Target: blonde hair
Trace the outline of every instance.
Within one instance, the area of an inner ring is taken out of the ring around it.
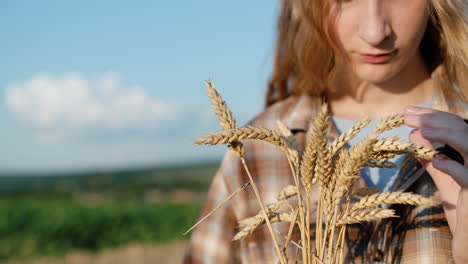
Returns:
[[[332,0],[281,0],[278,24],[278,32],[273,73],[269,81],[266,97],[266,106],[285,99],[290,96],[305,93],[315,96],[320,96],[328,89],[335,89],[334,84],[338,77],[337,66],[344,62],[344,56],[340,56],[340,51],[329,30],[327,21],[330,14]],[[468,10],[467,5],[463,0],[429,0],[430,18],[420,48],[424,61],[431,72],[436,88],[437,94],[433,103],[435,107],[442,110],[460,113],[466,117],[466,103],[468,96],[468,36],[467,15],[464,10]]]

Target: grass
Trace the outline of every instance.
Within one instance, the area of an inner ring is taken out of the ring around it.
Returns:
[[[204,194],[218,166],[217,162],[192,166],[173,168],[169,167],[165,168],[67,175],[38,176],[30,175],[0,177],[1,188],[0,195],[0,260],[38,256],[61,256],[74,249],[96,252],[106,248],[112,248],[122,246],[132,242],[147,244],[156,243],[166,243],[171,241],[190,238],[182,235],[198,217],[203,199],[190,199],[186,201],[173,202],[168,198],[172,191],[184,190]],[[160,199],[153,201],[146,201],[145,194],[156,191],[161,192]],[[81,199],[88,194],[107,197],[103,200],[95,202]]]

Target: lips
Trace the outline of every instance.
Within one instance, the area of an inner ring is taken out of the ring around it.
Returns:
[[[375,54],[368,54],[358,53],[359,58],[364,62],[367,63],[376,64],[380,64],[385,63],[389,61],[396,51],[394,51],[389,53]]]

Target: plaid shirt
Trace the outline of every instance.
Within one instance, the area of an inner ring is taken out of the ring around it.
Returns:
[[[347,229],[347,252],[346,263],[453,263],[451,248],[452,237],[441,205],[432,207],[419,207],[400,205],[393,205],[389,208],[395,209],[399,218],[384,219],[376,222],[349,225]],[[194,230],[183,263],[202,263],[206,264],[219,263],[254,263],[261,264],[278,262],[275,249],[266,226],[261,226],[245,239],[240,241],[232,241],[233,236],[239,231],[238,221],[254,215],[261,210],[253,192],[249,186],[223,207],[207,219]],[[289,166],[284,154],[280,149],[270,144],[259,141],[244,140],[246,162],[258,187],[264,204],[275,202],[275,195],[286,185],[294,183]],[[319,107],[319,101],[315,98],[305,95],[292,97],[271,106],[248,124],[255,126],[276,129],[275,121],[279,118],[293,131],[302,153],[306,144],[305,135]],[[224,200],[244,183],[248,182],[248,178],[238,157],[231,153],[227,152],[209,190],[201,215],[205,215]],[[392,191],[407,191],[427,196],[432,195],[438,196],[438,191],[432,179],[416,159],[409,156],[400,170],[397,181]],[[290,223],[274,223],[274,229],[286,234]],[[328,140],[331,141],[339,135],[333,122],[329,127]],[[290,259],[296,257],[297,249],[291,243],[286,252]],[[353,188],[366,187],[362,177]],[[297,241],[301,235],[296,231],[293,236]],[[316,214],[313,207],[310,215]],[[315,204],[317,197],[311,197],[316,200],[310,204]]]

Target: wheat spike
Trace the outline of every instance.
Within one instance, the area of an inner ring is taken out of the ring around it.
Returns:
[[[277,126],[280,133],[285,139],[285,140],[288,144],[290,148],[297,150],[298,150],[298,145],[296,140],[291,131],[287,126],[287,125],[282,122],[281,120],[277,120],[276,123]]]
[[[381,193],[378,193],[371,195],[363,197],[359,202],[355,203],[351,210],[362,209],[360,208],[371,207],[376,206],[384,204],[397,204],[420,205],[427,205],[425,206],[433,205],[433,201],[429,198],[419,195],[410,193],[398,192],[385,192]]]
[[[207,92],[208,96],[211,100],[211,104],[219,121],[220,126],[224,130],[236,128],[236,122],[232,114],[227,105],[219,93],[217,92],[215,84],[209,81],[206,81],[205,84],[207,88]]]
[[[296,195],[297,195],[297,190],[296,186],[292,185],[287,185],[289,186],[284,187],[279,193],[276,198],[277,198],[278,201],[283,201],[288,199]]]
[[[386,130],[389,130],[395,127],[398,127],[404,124],[404,114],[397,114],[381,120],[380,120],[376,127],[375,132],[375,133],[379,134]]]
[[[365,127],[370,123],[370,119],[365,119],[359,121],[354,124],[352,128],[347,131],[343,133],[331,143],[328,147],[329,151],[333,157],[338,151],[340,149],[345,145],[357,134]]]
[[[264,223],[265,223],[265,219],[261,218],[255,218],[246,225],[245,224],[244,228],[237,233],[232,240],[234,241],[243,239],[249,235],[259,226]],[[292,220],[292,215],[288,213],[282,212],[280,213],[275,213],[271,215],[269,215],[269,219],[271,223],[284,222],[291,222]]]
[[[357,190],[352,194],[361,197],[366,197],[364,196],[372,195],[379,192],[379,190],[375,188],[369,187],[365,187]]]
[[[214,133],[209,133],[199,138],[194,142],[199,145],[217,145],[229,143],[246,139],[256,139],[265,141],[280,147],[286,146],[287,144],[283,138],[274,131],[270,129],[264,128],[260,128],[249,126],[248,127],[231,129]]]
[[[289,128],[280,120],[277,120],[276,123],[279,131],[282,136],[287,144],[283,147],[289,160],[290,160],[293,166],[296,173],[298,172],[299,168],[299,153],[298,155],[299,150],[297,142]]]
[[[372,221],[384,218],[393,217],[399,217],[394,214],[394,210],[390,209],[386,209],[375,208],[371,209],[365,209],[353,211],[340,217],[340,218],[337,222],[338,227],[340,225],[357,223],[365,221]]]
[[[217,92],[215,84],[209,81],[206,81],[205,84],[207,87],[207,94],[211,101],[212,107],[215,112],[215,114],[218,118],[219,123],[222,130],[233,129],[237,127],[235,119],[234,119],[231,111],[219,93]],[[243,157],[244,153],[244,149],[242,143],[238,141],[232,141],[227,147],[232,151],[239,157]]]
[[[316,145],[315,139],[312,138],[312,133],[308,133],[309,142],[306,147],[304,154],[303,154],[300,167],[302,179],[306,188],[306,189],[310,190],[312,185],[316,182],[316,178],[314,178],[314,172],[316,164],[317,158],[317,154],[316,150],[314,147],[315,143]]]
[[[427,160],[431,160],[436,157],[439,153],[435,150],[430,149],[419,146],[412,143],[403,143],[396,140],[384,140],[376,142],[379,144],[375,144],[372,151],[377,153],[380,152],[392,152],[396,154],[400,154],[407,153],[412,154],[419,158]]]
[[[312,184],[318,179],[323,185],[330,176],[331,170],[328,157],[330,156],[326,145],[326,134],[330,120],[330,116],[328,112],[328,106],[325,102],[322,106],[319,112],[313,122],[312,131],[307,135],[308,139],[307,138],[308,143],[305,150],[301,163],[301,174],[306,190],[310,191]]]
[[[400,152],[405,149],[411,146],[411,143],[403,143],[399,141],[398,141],[396,137],[392,137],[392,138],[378,140],[373,146],[373,151],[376,152],[386,151],[391,152]]]
[[[367,159],[366,164],[366,166],[370,167],[387,168],[395,168],[399,167],[394,163],[387,160],[389,159]]]
[[[239,226],[245,226],[249,224],[250,222],[259,221],[258,219],[262,219],[264,218],[262,212],[260,211],[254,216],[244,219],[243,219],[238,222]],[[270,214],[279,209],[283,203],[283,202],[279,201],[281,202],[271,203],[267,205],[266,206],[266,210],[268,214]]]
[[[419,158],[427,160],[431,160],[435,158],[435,157],[439,155],[439,153],[438,151],[411,144],[412,145],[404,149],[405,152],[410,153],[414,155]]]
[[[351,147],[349,151],[345,151],[340,153],[338,162],[341,163],[336,185],[335,190],[333,194],[333,200],[336,204],[341,199],[348,190],[355,180],[359,178],[360,171],[366,163],[368,156],[373,144],[376,140],[376,134],[370,134],[364,138],[361,142]]]
[[[397,156],[403,154],[399,152],[384,151],[380,151],[378,152],[372,152],[370,156],[371,159],[381,160],[393,158]]]

